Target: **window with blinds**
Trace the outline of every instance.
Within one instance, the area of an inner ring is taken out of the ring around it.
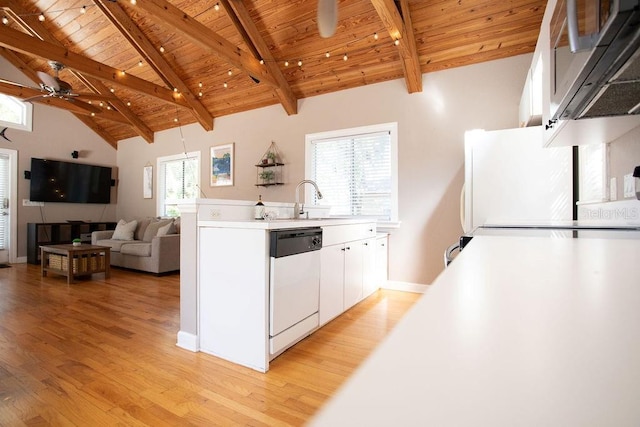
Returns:
[[[368,128],[351,129],[342,134],[333,132],[327,135],[319,134],[307,139],[309,177],[317,183],[323,195],[322,204],[331,206],[331,216],[363,216],[376,218],[385,221],[395,220],[396,202],[395,176],[396,170],[393,152],[394,127],[387,129],[381,129],[372,131]],[[319,204],[318,200],[314,199],[313,204]]]
[[[199,151],[176,156],[163,157],[158,159],[158,216],[179,216],[178,203],[186,199],[195,199],[199,192],[200,171],[199,173],[200,155]]]

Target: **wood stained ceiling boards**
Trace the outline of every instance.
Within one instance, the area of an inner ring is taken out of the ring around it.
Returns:
[[[190,123],[198,123],[206,130],[213,129],[215,117],[280,103],[284,114],[297,114],[299,99],[379,82],[403,78],[409,93],[422,92],[421,74],[530,52],[534,50],[546,2],[541,0],[338,0],[338,24],[336,34],[324,39],[317,33],[317,0],[137,0],[134,5],[130,0],[0,0],[0,13],[8,22],[0,27],[0,53],[34,82],[30,87],[19,87],[6,80],[0,70],[0,92],[23,98],[39,94],[36,70],[54,74],[47,61],[59,61],[65,65],[59,76],[73,87],[72,91],[95,96],[79,98],[101,107],[95,117],[72,101],[47,97],[38,101],[69,110],[116,148],[119,140],[139,135],[151,144],[154,132]]]

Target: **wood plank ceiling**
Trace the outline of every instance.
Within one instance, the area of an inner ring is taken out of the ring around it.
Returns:
[[[284,114],[298,114],[298,99],[403,77],[409,93],[422,92],[421,74],[530,52],[534,50],[546,2],[542,0],[338,0],[338,26],[333,37],[322,38],[317,31],[317,0],[46,0],[0,0],[0,54],[33,81],[32,87],[14,85],[0,72],[0,92],[23,98],[40,95],[38,71],[55,75],[48,61],[57,61],[65,65],[58,76],[71,85],[74,93],[82,93],[75,102],[53,97],[41,98],[37,101],[70,110],[114,147],[123,139],[138,135],[152,144],[154,132],[190,123],[198,123],[206,130],[213,130],[215,117],[280,103]],[[93,116],[80,100],[100,108]]]

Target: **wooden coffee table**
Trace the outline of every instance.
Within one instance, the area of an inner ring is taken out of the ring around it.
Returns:
[[[81,276],[91,275],[95,273],[104,273],[107,280],[110,276],[110,247],[85,244],[77,246],[70,244],[61,244],[57,245],[40,246],[41,252],[41,269],[42,277],[46,276],[49,271],[58,274],[67,276],[67,283],[73,283],[75,278]]]

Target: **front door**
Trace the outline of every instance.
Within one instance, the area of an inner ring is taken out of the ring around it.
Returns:
[[[10,246],[14,236],[12,236],[12,213],[15,213],[15,200],[13,200],[16,196],[15,191],[11,191],[14,185],[12,178],[16,164],[17,152],[14,150],[0,149],[0,264],[5,264],[10,262]]]

